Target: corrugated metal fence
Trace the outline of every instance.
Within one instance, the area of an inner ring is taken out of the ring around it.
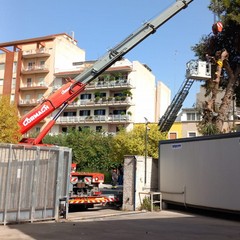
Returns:
[[[0,223],[6,225],[4,224],[15,222],[32,221],[52,219],[58,220],[59,216],[59,199],[67,197],[69,192],[69,176],[71,167],[72,155],[71,149],[62,147],[48,147],[30,146],[7,144],[1,144],[0,147]]]

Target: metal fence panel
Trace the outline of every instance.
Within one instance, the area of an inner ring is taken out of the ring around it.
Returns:
[[[30,146],[7,144],[1,144],[0,147],[0,223],[6,224],[12,222],[32,221],[52,219],[58,220],[59,216],[59,199],[66,197],[68,197],[70,181],[69,179],[71,166],[72,156],[71,149],[63,147],[48,147]]]

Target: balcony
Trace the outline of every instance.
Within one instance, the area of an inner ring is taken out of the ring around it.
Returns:
[[[108,98],[104,98],[96,99],[98,98],[92,99],[80,100],[77,102],[75,102],[69,107],[74,106],[72,107],[77,106],[128,106],[133,105],[130,97],[110,97]]]
[[[35,105],[39,104],[39,100],[34,99],[28,100],[24,99],[26,100],[19,100],[19,104],[17,105],[22,106],[37,106]]]
[[[20,87],[20,90],[24,91],[37,90],[47,90],[48,88],[48,87],[45,83],[42,83],[38,84],[26,84]]]
[[[43,48],[39,48],[41,49],[35,49],[24,51],[23,52],[23,58],[27,59],[30,58],[37,58],[48,57],[50,56],[49,49]]]
[[[49,68],[45,65],[41,65],[37,66],[31,66],[31,67],[29,66],[25,68],[22,69],[21,73],[24,74],[28,74],[43,73],[47,73],[49,72]]]
[[[60,124],[69,124],[86,123],[90,124],[93,123],[112,123],[127,122],[131,122],[131,116],[129,115],[112,115],[104,116],[100,115],[98,116],[94,115],[96,116],[63,116],[58,118],[57,123]]]
[[[119,79],[121,80],[105,81],[92,82],[86,86],[86,90],[97,89],[111,89],[126,88],[132,88],[132,87],[129,80],[125,79]]]

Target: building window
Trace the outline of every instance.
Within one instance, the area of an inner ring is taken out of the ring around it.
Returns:
[[[10,99],[11,103],[13,103],[15,99],[15,95],[13,94],[12,93]]]
[[[31,78],[27,78],[27,87],[31,87],[32,85],[32,79]]]
[[[34,69],[35,65],[35,62],[28,62],[28,70]]]
[[[102,126],[96,126],[96,130],[97,132],[101,132],[102,128]]]
[[[79,130],[80,132],[86,130],[86,129],[90,129],[90,127],[88,126],[79,126],[78,128],[78,132]]]
[[[62,132],[65,133],[66,133],[76,130],[76,127],[74,126],[67,126],[69,127],[66,126],[64,127],[62,127]]]
[[[123,94],[120,92],[116,93],[114,93],[114,97],[121,97]]]
[[[39,95],[38,93],[38,98],[36,99],[40,101],[42,99],[43,95],[41,92]]]
[[[44,77],[39,77],[38,80],[40,86],[44,86],[45,85],[44,81]]]
[[[200,121],[201,120],[201,116],[198,112],[196,115],[197,121]]]
[[[27,94],[29,95],[25,95],[27,96],[25,97],[26,103],[30,103],[31,95]]]
[[[62,127],[62,131],[63,133],[67,133],[67,127]]]
[[[0,86],[3,86],[3,81],[5,80],[1,79],[0,80]]]
[[[200,119],[200,114],[198,113],[187,113],[187,121],[199,121]]]
[[[120,110],[122,109],[118,110],[113,110],[113,115],[126,115],[126,110]]]
[[[116,127],[116,132],[122,131],[121,130],[125,127],[123,125],[120,125]]]
[[[104,92],[96,92],[95,94],[95,98],[98,97],[102,98],[105,97],[106,97],[106,93]]]
[[[17,62],[14,62],[13,65],[13,73],[16,73],[17,67]]]
[[[80,110],[79,113],[80,116],[90,116],[90,110]]]
[[[81,94],[80,97],[81,100],[87,99],[91,99],[91,94]]]
[[[98,116],[99,115],[103,116],[104,114],[105,116],[106,110],[104,109],[97,109],[99,110],[94,110],[94,115]]]
[[[196,137],[196,132],[188,132],[188,137]]]
[[[43,69],[45,65],[45,61],[41,60],[43,61],[40,61],[40,68]]]
[[[195,119],[195,113],[187,113],[187,121],[194,121]]]
[[[16,78],[13,78],[12,80],[11,89],[15,89],[16,85]]]
[[[177,139],[177,133],[176,132],[174,133],[175,132],[170,132],[169,135],[169,139]]]
[[[0,70],[4,70],[5,68],[5,63],[0,63]]]
[[[64,111],[63,116],[76,116],[76,112],[65,112]]]

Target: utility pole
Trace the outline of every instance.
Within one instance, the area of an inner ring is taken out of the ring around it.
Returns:
[[[144,182],[146,185],[147,179],[147,161],[148,153],[147,149],[148,139],[148,130],[150,130],[150,128],[148,126],[149,122],[147,118],[145,117],[144,116],[145,122],[145,171]]]

